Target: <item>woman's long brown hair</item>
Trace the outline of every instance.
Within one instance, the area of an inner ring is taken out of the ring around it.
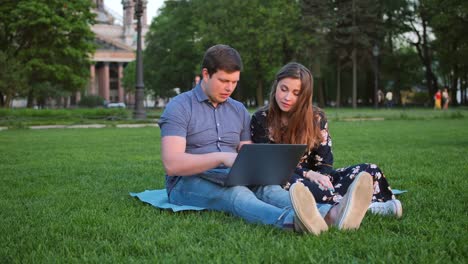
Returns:
[[[320,124],[314,117],[314,110],[312,102],[313,94],[313,78],[311,72],[304,66],[295,62],[291,62],[282,67],[277,74],[271,90],[268,109],[268,127],[270,135],[274,142],[278,143],[295,144],[307,144],[309,149],[319,145],[321,141]],[[287,114],[288,118],[288,122],[286,126],[282,123],[281,117],[282,112],[277,103],[275,97],[277,86],[280,80],[287,78],[299,79],[301,82],[301,89],[295,104]]]

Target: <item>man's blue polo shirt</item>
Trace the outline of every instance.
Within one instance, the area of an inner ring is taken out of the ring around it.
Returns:
[[[199,83],[195,88],[190,91],[181,94],[172,99],[166,107],[159,121],[159,125],[161,129],[161,137],[168,136],[178,136],[186,138],[186,153],[195,154],[202,154],[214,152],[236,152],[240,141],[248,141],[251,139],[250,130],[250,115],[243,104],[231,98],[220,104],[215,108],[209,101],[207,96],[202,89]],[[177,181],[178,177],[166,177],[166,187],[169,193]]]

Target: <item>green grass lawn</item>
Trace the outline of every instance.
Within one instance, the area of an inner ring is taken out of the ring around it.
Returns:
[[[163,168],[160,159],[160,136],[158,128],[119,129],[115,128],[93,129],[62,129],[40,130],[12,129],[0,132],[0,263],[78,263],[87,262],[122,263],[137,262],[158,263],[162,262],[277,263],[334,263],[375,262],[398,263],[468,263],[468,180],[468,120],[462,115],[455,118],[418,119],[354,122],[333,121],[330,117],[336,167],[371,161],[381,166],[393,188],[410,191],[400,196],[404,209],[403,219],[366,215],[359,231],[339,231],[333,228],[319,237],[297,234],[261,225],[249,224],[240,219],[218,212],[184,212],[174,213],[149,206],[129,196],[129,193],[164,187]]]
[[[70,125],[93,124],[104,124],[109,127],[124,123],[151,123],[160,117],[164,109],[146,109],[146,114],[147,118],[142,120],[134,120],[132,117],[133,113],[133,109],[117,109],[95,108],[91,109],[83,108],[75,109],[0,109],[0,127],[17,128],[26,128],[30,126],[53,125]],[[464,118],[468,116],[468,108],[465,106],[453,107],[448,110],[434,110],[427,108],[396,108],[388,109],[382,108],[375,110],[372,108],[359,108],[355,109],[349,108],[325,108],[329,119],[336,121],[363,119],[408,120],[422,120],[455,118]],[[250,113],[255,112],[257,108],[249,108]]]

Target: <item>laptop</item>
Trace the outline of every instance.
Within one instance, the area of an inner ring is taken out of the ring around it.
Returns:
[[[198,176],[223,186],[243,186],[266,185],[280,185],[286,183],[288,179],[292,174],[300,159],[304,154],[306,149],[306,145],[300,144],[244,144],[241,148],[233,165],[232,168],[218,168],[207,171]]]

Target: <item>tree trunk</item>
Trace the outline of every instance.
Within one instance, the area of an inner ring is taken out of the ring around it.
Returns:
[[[293,60],[293,56],[294,52],[291,48],[288,47],[286,39],[283,39],[282,44],[283,61],[283,65],[287,64],[287,63],[292,61]]]
[[[356,49],[355,38],[355,33],[353,29],[352,39],[352,43],[353,47],[352,54],[353,76],[352,105],[354,109],[357,108],[357,64],[356,53],[357,53]],[[356,26],[356,17],[355,0],[352,0],[352,23],[354,29]]]
[[[464,77],[460,84],[460,91],[461,99],[460,101],[462,105],[466,105],[467,104],[466,95],[466,87],[468,84],[468,75],[466,72],[464,76]]]
[[[403,105],[403,99],[404,101],[401,91],[402,91],[401,82],[401,72],[405,70],[406,69],[401,69],[401,62],[398,58],[397,63],[397,70],[395,76],[395,88],[400,92],[395,92],[395,94],[398,94],[400,98],[400,102],[404,107],[406,104],[406,99]]]
[[[353,73],[353,78],[352,97],[352,106],[354,109],[357,108],[357,63],[356,54],[356,50],[357,49],[353,48],[352,55]]]
[[[377,56],[375,56],[374,63],[375,63],[374,74],[374,81],[373,98],[373,104],[375,109],[378,109],[378,92],[379,86],[378,88],[379,83],[379,79],[378,60]]]
[[[314,78],[314,83],[316,88],[317,94],[317,99],[319,107],[323,108],[325,106],[324,91],[321,65],[321,61],[319,57],[317,56],[314,60],[314,62],[310,69],[312,69],[312,71]]]
[[[257,104],[259,107],[264,105],[263,90],[263,85],[260,79],[259,81],[258,79],[257,83],[256,96]]]
[[[459,79],[460,79],[459,76],[458,64],[454,64],[453,67],[453,71],[454,75],[452,76],[451,83],[449,89],[450,101],[449,103],[454,106],[458,105],[457,101],[456,100],[456,96]]]
[[[11,106],[12,98],[11,94],[7,94],[5,100],[5,108],[10,108]]]
[[[236,100],[242,102],[244,98],[243,97],[243,91],[242,86],[238,83],[234,93],[233,93],[232,97]]]
[[[336,107],[339,108],[341,104],[340,105],[341,101],[341,61],[338,57],[337,64],[337,85],[336,102]]]
[[[30,89],[27,96],[27,108],[32,108],[33,106],[33,102],[34,98],[33,95],[33,91],[31,87]]]
[[[428,31],[428,20],[427,15],[424,10],[420,10],[420,15],[421,21],[420,26],[422,26],[422,37],[417,31],[418,38],[418,42],[413,44],[416,48],[419,56],[422,62],[425,67],[425,76],[426,82],[428,89],[429,97],[433,101],[434,95],[438,88],[437,79],[435,75],[432,70],[432,59],[431,52],[429,47],[428,34],[427,29]]]
[[[318,98],[318,105],[320,108],[324,108],[325,104],[324,91],[323,78],[319,77],[317,78],[316,78]]]
[[[0,108],[3,108],[5,105],[4,96],[2,92],[0,92]]]

